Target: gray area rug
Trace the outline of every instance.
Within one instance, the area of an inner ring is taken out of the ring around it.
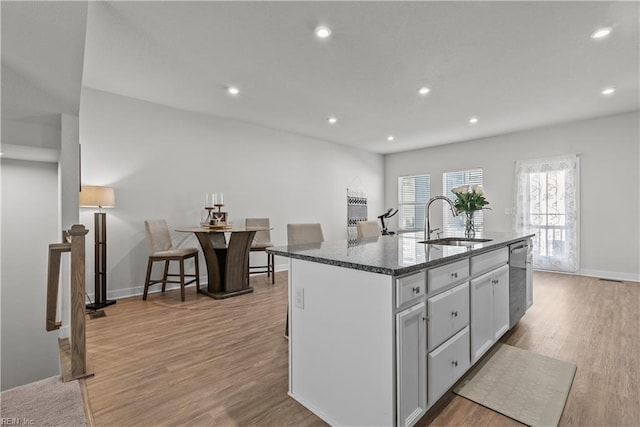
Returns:
[[[62,426],[67,427],[86,426],[86,418],[79,384],[77,380],[63,383],[60,377],[51,377],[39,381],[3,391],[0,396],[0,409],[2,420],[11,420],[4,422],[16,425],[39,426]]]
[[[577,369],[576,365],[503,344],[497,344],[481,362],[469,372],[454,390],[455,393],[522,423],[532,426],[557,426],[560,419]]]

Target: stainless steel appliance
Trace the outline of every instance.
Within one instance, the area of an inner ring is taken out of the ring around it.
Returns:
[[[524,241],[509,245],[509,298],[510,328],[516,324],[532,304],[532,286],[531,263],[532,256],[531,251],[531,240]]]

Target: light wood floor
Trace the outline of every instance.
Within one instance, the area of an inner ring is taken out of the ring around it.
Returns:
[[[286,304],[286,273],[278,273],[275,286],[268,283],[265,276],[252,276],[253,293],[225,300],[214,300],[196,293],[192,286],[187,288],[187,301],[181,302],[177,291],[151,295],[145,303],[140,297],[118,300],[117,304],[106,308],[107,317],[87,321],[88,366],[95,376],[86,381],[96,426],[145,426],[168,425],[221,426],[302,426],[325,425],[321,420],[288,396],[287,341],[283,338]],[[577,364],[578,368],[560,426],[638,426],[640,419],[640,284],[608,282],[592,278],[545,273],[534,273],[534,305],[516,327],[501,340],[511,345]],[[419,425],[494,426],[520,425],[516,422],[450,393],[420,421]]]

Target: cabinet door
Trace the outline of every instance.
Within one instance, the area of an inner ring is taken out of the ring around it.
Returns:
[[[493,271],[491,280],[493,287],[493,337],[494,341],[499,339],[509,328],[509,269],[507,265]]]
[[[490,348],[494,341],[493,316],[493,275],[488,273],[470,281],[471,290],[471,363],[474,363]]]
[[[427,300],[428,325],[427,328],[427,350],[431,351],[462,329],[469,323],[469,284],[465,283]]]
[[[396,315],[397,341],[397,398],[398,426],[410,426],[419,420],[426,411],[427,406],[426,385],[427,381],[426,374],[426,305],[422,302]]]

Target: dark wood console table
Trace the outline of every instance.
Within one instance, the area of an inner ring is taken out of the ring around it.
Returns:
[[[216,299],[222,299],[253,292],[253,288],[249,287],[248,269],[250,248],[256,232],[263,228],[242,228],[238,227],[226,228],[193,227],[176,229],[180,232],[193,232],[201,245],[207,268],[208,284],[207,289],[198,291]],[[225,233],[231,234],[227,244]]]

